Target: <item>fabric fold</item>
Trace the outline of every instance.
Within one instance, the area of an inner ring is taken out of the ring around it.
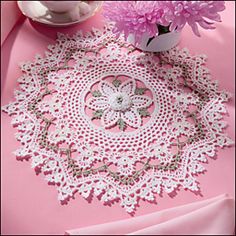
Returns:
[[[184,205],[137,217],[131,219],[123,220],[77,229],[65,231],[67,235],[110,235],[108,234],[117,235],[189,235],[230,235],[234,235],[235,207],[235,200],[225,194],[213,198]]]
[[[1,46],[2,46],[5,40],[17,22],[23,16],[17,6],[17,5],[16,1],[1,1]]]

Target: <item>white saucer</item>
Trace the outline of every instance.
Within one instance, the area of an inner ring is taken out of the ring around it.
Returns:
[[[54,26],[66,26],[81,22],[86,20],[92,16],[100,9],[103,2],[101,1],[89,1],[92,10],[87,14],[83,15],[77,20],[73,20],[69,14],[67,13],[56,13],[51,11],[46,7],[39,2],[41,1],[17,1],[18,6],[22,13],[26,16],[30,18],[34,21],[35,21],[49,25]],[[79,12],[79,7],[78,10]]]

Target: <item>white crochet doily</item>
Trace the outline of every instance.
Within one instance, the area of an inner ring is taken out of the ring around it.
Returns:
[[[48,47],[45,57],[37,56],[33,62],[22,63],[21,68],[24,74],[19,78],[20,90],[15,90],[16,101],[4,106],[3,110],[13,117],[12,123],[17,129],[16,138],[23,144],[15,153],[19,159],[32,159],[31,166],[38,172],[44,173],[47,181],[55,184],[59,194],[58,199],[65,202],[78,191],[85,199],[94,193],[102,202],[111,203],[115,200],[120,200],[120,204],[130,213],[134,211],[140,198],[151,202],[155,201],[155,193],[160,194],[164,191],[170,194],[180,186],[197,193],[199,189],[195,176],[205,170],[203,163],[207,163],[207,157],[214,157],[216,147],[228,146],[234,142],[224,133],[225,123],[222,115],[226,112],[224,104],[230,96],[226,91],[219,91],[216,81],[211,81],[208,69],[204,65],[206,59],[204,55],[191,56],[187,49],[174,49],[161,53],[146,53],[138,51],[121,38],[117,38],[112,34],[110,25],[101,30],[95,30],[85,35],[80,32],[73,36],[58,34],[57,43]]]

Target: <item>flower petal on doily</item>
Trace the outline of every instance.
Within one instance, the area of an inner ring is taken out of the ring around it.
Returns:
[[[141,118],[137,110],[138,109],[132,108],[134,109],[129,110],[124,113],[121,113],[121,117],[127,124],[128,125],[134,128],[136,128],[140,127],[141,123]]]
[[[122,83],[119,88],[119,91],[123,93],[127,93],[129,95],[133,95],[135,91],[136,85],[134,80],[133,79],[129,79],[131,80],[128,80]]]
[[[107,98],[105,97],[93,97],[89,99],[88,100],[86,103],[86,104],[89,108],[94,110],[98,110],[102,109],[103,110],[107,108],[108,108],[109,105],[108,104]]]
[[[111,109],[106,109],[103,114],[101,120],[102,126],[105,126],[103,127],[108,128],[116,124],[119,118],[119,112],[117,112]]]
[[[106,81],[101,81],[98,86],[99,90],[101,91],[102,95],[108,97],[116,92],[117,92],[116,88],[110,83]]]
[[[132,96],[132,101],[133,105],[137,108],[145,108],[150,106],[152,102],[151,98],[147,97],[149,96],[143,96],[136,95]]]

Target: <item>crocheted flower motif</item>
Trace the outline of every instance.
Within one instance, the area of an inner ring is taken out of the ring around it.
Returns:
[[[107,47],[108,55],[110,59],[117,59],[119,56],[119,54],[121,50],[118,44],[116,43],[110,43]]]
[[[94,156],[96,155],[96,158],[98,161],[99,157],[98,155],[95,154],[99,151],[97,147],[90,147],[92,146],[86,144],[82,146],[77,145],[76,147],[78,150],[79,154],[77,154],[76,158],[75,158],[77,162],[78,162],[81,167],[87,167],[91,166],[91,165],[94,161]]]
[[[162,145],[163,146],[159,145],[154,148],[154,155],[159,158],[160,158],[160,156],[166,155],[167,152],[168,154],[168,148],[166,144]]]
[[[119,157],[121,158],[118,158],[117,162],[119,174],[120,173],[124,175],[131,175],[135,169],[134,165],[135,161],[135,159],[133,158],[129,158],[131,157],[127,154],[124,154]]]
[[[98,87],[99,89],[96,95],[88,100],[86,104],[90,109],[95,110],[95,114],[100,114],[95,118],[101,118],[101,123],[103,127],[108,128],[117,124],[122,131],[127,124],[131,127],[136,128],[140,127],[142,120],[142,116],[143,109],[147,108],[151,105],[152,101],[150,97],[143,95],[136,95],[136,84],[134,79],[130,79],[122,83],[119,80],[114,80],[113,84],[105,80],[100,82]],[[119,83],[115,84],[116,81]]]

